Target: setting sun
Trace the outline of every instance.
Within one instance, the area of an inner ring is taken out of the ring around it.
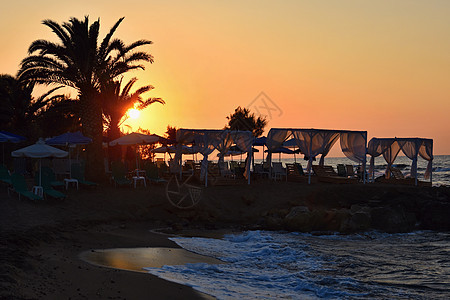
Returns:
[[[132,119],[138,119],[140,115],[140,111],[136,109],[132,108],[134,109],[130,109],[128,112],[129,117]]]

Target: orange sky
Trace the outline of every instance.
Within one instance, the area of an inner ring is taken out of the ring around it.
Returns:
[[[222,128],[226,123],[226,118],[238,105],[251,108],[263,106],[261,98],[257,98],[261,91],[271,99],[270,107],[275,109],[269,119],[268,128],[279,127],[367,130],[369,137],[421,137],[434,138],[434,154],[450,154],[450,17],[450,1],[358,1],[225,1],[74,1],[70,3],[45,0],[33,2],[18,0],[2,4],[0,15],[0,73],[16,74],[19,64],[31,42],[36,39],[54,39],[54,34],[40,22],[48,18],[60,22],[66,21],[72,16],[80,18],[88,14],[92,21],[100,17],[103,37],[118,18],[126,16],[115,35],[129,43],[142,38],[152,40],[154,44],[144,49],[155,55],[155,63],[147,66],[147,70],[131,74],[139,78],[136,87],[151,84],[156,88],[147,96],[162,97],[167,105],[154,104],[142,112],[139,120],[126,122],[135,130],[140,126],[158,134],[163,134],[167,125],[188,128]],[[329,155],[341,155],[338,146]],[[262,114],[268,113],[262,108],[258,111]]]

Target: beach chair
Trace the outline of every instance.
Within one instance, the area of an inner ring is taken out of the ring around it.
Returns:
[[[282,167],[282,163],[280,162],[273,162],[272,165],[272,169],[271,176],[275,181],[278,179],[282,180],[283,178],[284,177],[287,181],[287,173],[286,169]]]
[[[287,179],[288,181],[299,182],[304,182],[308,179],[307,178],[305,175],[302,167],[301,164],[297,163],[287,163],[286,166]]]
[[[41,170],[42,173],[49,179],[50,183],[51,186],[55,188],[64,188],[65,184],[63,181],[59,181],[56,179],[56,175],[52,168],[48,167],[42,167]]]
[[[159,184],[163,184],[167,182],[168,181],[164,179],[159,176],[159,171],[157,165],[153,163],[147,163],[144,165],[144,169],[146,173],[146,177],[149,182],[152,183]]]
[[[19,173],[13,173],[11,176],[12,185],[14,190],[19,196],[19,201],[21,198],[21,196],[28,198],[28,199],[37,201],[38,200],[43,200],[43,198],[39,196],[28,190],[27,184],[23,175]]]
[[[116,162],[112,162],[111,167],[112,175],[112,179],[114,183],[115,187],[120,186],[130,186],[132,185],[132,181],[127,178],[126,177],[126,173],[127,174],[125,166],[122,162],[118,161],[114,161]]]
[[[269,176],[269,172],[265,170],[264,171],[264,167],[262,163],[259,163],[254,165],[254,171],[253,173],[259,178],[268,178]]]
[[[319,182],[336,183],[342,184],[347,183],[357,183],[358,180],[355,178],[351,178],[343,177],[339,176],[333,168],[332,166],[328,166],[324,165],[325,166],[317,165],[312,165],[312,168],[314,173],[317,177]]]
[[[11,176],[8,170],[5,165],[0,165],[0,182],[1,182],[9,186],[12,185]]]
[[[228,162],[224,161],[222,162],[220,162],[219,165],[220,175],[224,177],[233,178],[235,178],[235,174],[231,171],[229,167]]]
[[[51,183],[53,178],[46,172],[43,172],[41,168],[41,174],[39,171],[35,173],[35,184],[39,186],[39,176],[41,176],[40,185],[42,187],[44,196],[48,199],[48,197],[54,198],[57,199],[64,199],[68,196],[67,195],[61,192],[54,189],[53,188]]]
[[[94,182],[85,180],[84,171],[84,167],[79,163],[73,163],[71,166],[71,175],[72,179],[76,179],[77,180],[79,184],[90,187],[94,187],[98,186],[98,184]]]
[[[402,172],[398,168],[391,166],[389,170],[391,174],[394,179],[401,180],[405,179],[405,177]]]
[[[347,170],[345,165],[343,164],[338,164],[337,167],[337,175],[343,177],[347,177]]]

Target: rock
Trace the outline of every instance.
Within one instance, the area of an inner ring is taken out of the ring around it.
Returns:
[[[429,202],[425,204],[422,210],[420,215],[419,220],[421,224],[421,228],[426,229],[444,231],[450,231],[450,202],[445,202],[435,201],[433,202]]]
[[[407,213],[405,210],[400,207],[392,207],[388,206],[386,207],[377,207],[372,209],[371,214],[371,227],[375,229],[390,233],[404,232],[408,232],[414,229],[416,221],[415,215],[411,213]]]
[[[284,219],[284,224],[287,229],[292,231],[307,232],[312,230],[311,213],[308,207],[304,206],[298,206],[292,208],[289,213]]]
[[[369,229],[371,224],[371,216],[370,212],[363,211],[359,211],[351,215],[350,223],[351,231],[364,231]]]

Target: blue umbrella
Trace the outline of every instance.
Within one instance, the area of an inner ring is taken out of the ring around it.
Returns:
[[[0,142],[5,143],[3,142],[7,142],[18,143],[26,140],[26,138],[15,134],[4,131],[0,131]],[[2,146],[2,150],[3,164],[4,162],[4,144]]]
[[[26,140],[26,138],[22,136],[18,135],[5,131],[0,131],[0,135],[1,133],[2,137],[4,137],[8,139],[7,141],[14,142],[14,143],[24,141]],[[3,142],[4,140],[2,139],[1,141]]]
[[[82,145],[88,144],[92,142],[92,139],[84,136],[80,131],[76,131],[78,132],[68,132],[52,138],[46,140],[45,143],[49,145],[61,145],[59,146],[75,145],[79,144]]]
[[[289,149],[285,147],[280,147],[270,152],[275,153],[279,153],[292,154],[296,153],[294,151]],[[265,150],[265,152],[268,152],[268,150]]]
[[[45,143],[49,145],[65,146],[78,145],[84,145],[88,144],[92,142],[92,139],[84,136],[80,131],[76,131],[78,132],[68,132],[52,138],[46,140]],[[69,174],[71,177],[71,163],[70,150],[69,153]]]
[[[253,145],[256,146],[265,146],[266,144],[266,137],[263,136],[263,137],[256,138],[254,141]]]

